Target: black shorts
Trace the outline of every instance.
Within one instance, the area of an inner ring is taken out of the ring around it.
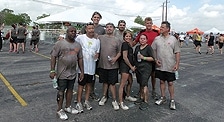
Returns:
[[[15,43],[16,45],[17,41],[17,37],[10,37],[13,39],[10,39],[10,43]]]
[[[196,47],[199,46],[201,47],[201,41],[197,41],[196,39],[195,44]]]
[[[68,89],[73,90],[74,85],[75,81],[75,77],[73,80],[62,79],[58,79],[57,81],[58,85],[58,90],[61,91],[65,91],[65,89]]]
[[[222,49],[223,45],[223,42],[219,42],[219,49]]]
[[[175,75],[175,73],[173,73],[165,71],[156,70],[155,73],[156,78],[160,78],[158,79],[169,82],[172,82],[176,80]]]
[[[131,70],[129,66],[125,63],[121,62],[119,68],[119,73],[129,73],[130,69]]]
[[[25,41],[25,39],[18,39],[17,37],[17,43],[24,43]]]
[[[99,68],[99,82],[102,83],[106,83],[110,85],[116,85],[114,84],[118,83],[118,69],[105,69]]]
[[[88,83],[92,83],[93,75],[84,74],[84,77],[82,81],[78,81],[78,84],[82,86],[85,86],[87,82]],[[80,76],[80,73],[77,75]]]
[[[38,45],[36,44],[40,41],[36,39],[37,40],[32,40],[30,41],[30,45],[35,44],[33,45]]]

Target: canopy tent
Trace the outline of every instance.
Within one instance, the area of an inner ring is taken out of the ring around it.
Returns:
[[[89,9],[82,7],[77,7],[72,9],[71,9],[52,15],[51,15],[48,17],[43,18],[35,21],[35,22],[40,23],[48,23],[65,22],[69,22],[82,23],[86,23],[91,22],[91,17],[94,12],[98,10],[95,10]],[[143,28],[145,27],[141,25],[136,23],[130,19],[126,17],[120,16],[103,11],[97,11],[102,15],[102,19],[100,20],[100,24],[105,24],[109,22],[111,22],[115,24],[115,26],[116,26],[119,20],[125,20],[126,22],[126,26],[129,28],[135,27],[136,28]]]
[[[198,33],[199,34],[203,34],[204,32],[197,28],[194,28],[194,29],[186,32],[186,33],[191,34]]]
[[[204,32],[205,34],[209,34],[211,31],[214,35],[215,34],[221,33],[221,31],[214,27]]]

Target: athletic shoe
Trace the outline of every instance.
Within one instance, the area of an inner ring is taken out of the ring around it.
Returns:
[[[92,106],[90,105],[89,101],[85,101],[84,106],[85,108],[86,106],[87,110],[92,110]]]
[[[139,107],[139,109],[144,110],[146,110],[148,107],[149,106],[148,103],[144,102],[142,102]]]
[[[82,103],[78,103],[76,104],[76,108],[78,112],[79,113],[83,113],[83,108]]]
[[[114,110],[119,110],[119,106],[116,100],[112,102],[112,107],[113,105]]]
[[[128,110],[130,108],[127,106],[122,102],[121,101],[120,106],[123,110]]]
[[[152,91],[152,97],[154,100],[158,100],[158,96],[156,92],[154,91]]]
[[[170,102],[170,109],[172,110],[176,110],[175,102],[176,101],[172,100]]]
[[[166,103],[166,98],[165,97],[161,97],[160,99],[155,102],[155,104],[160,105]]]
[[[99,101],[100,99],[95,93],[91,93],[90,96],[90,98],[96,100],[94,101]]]
[[[126,95],[125,100],[127,100],[133,102],[137,101],[137,98],[136,98],[129,96],[127,97]]]
[[[138,105],[142,103],[143,101],[144,100],[140,98],[138,99],[133,103],[137,105]]]
[[[104,103],[108,100],[107,99],[104,95],[99,102],[100,107],[101,106],[106,104]]]
[[[58,117],[62,120],[67,120],[68,118],[68,117],[62,108],[61,110],[57,112]]]
[[[76,110],[76,109],[71,107],[71,106],[68,107],[64,109],[64,110],[69,113],[74,114],[78,114],[78,110]]]

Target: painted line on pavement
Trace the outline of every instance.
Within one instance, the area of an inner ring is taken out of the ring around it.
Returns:
[[[23,99],[15,90],[11,85],[2,74],[1,72],[0,74],[0,78],[3,82],[8,88],[10,91],[14,96],[20,103],[22,106],[27,106],[27,104]]]
[[[52,59],[48,56],[46,56],[42,54],[32,51],[33,53],[42,57],[49,59]]]

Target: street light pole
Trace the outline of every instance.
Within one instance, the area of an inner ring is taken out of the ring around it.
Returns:
[[[162,21],[164,21],[164,3],[166,2],[163,2],[162,9]]]

